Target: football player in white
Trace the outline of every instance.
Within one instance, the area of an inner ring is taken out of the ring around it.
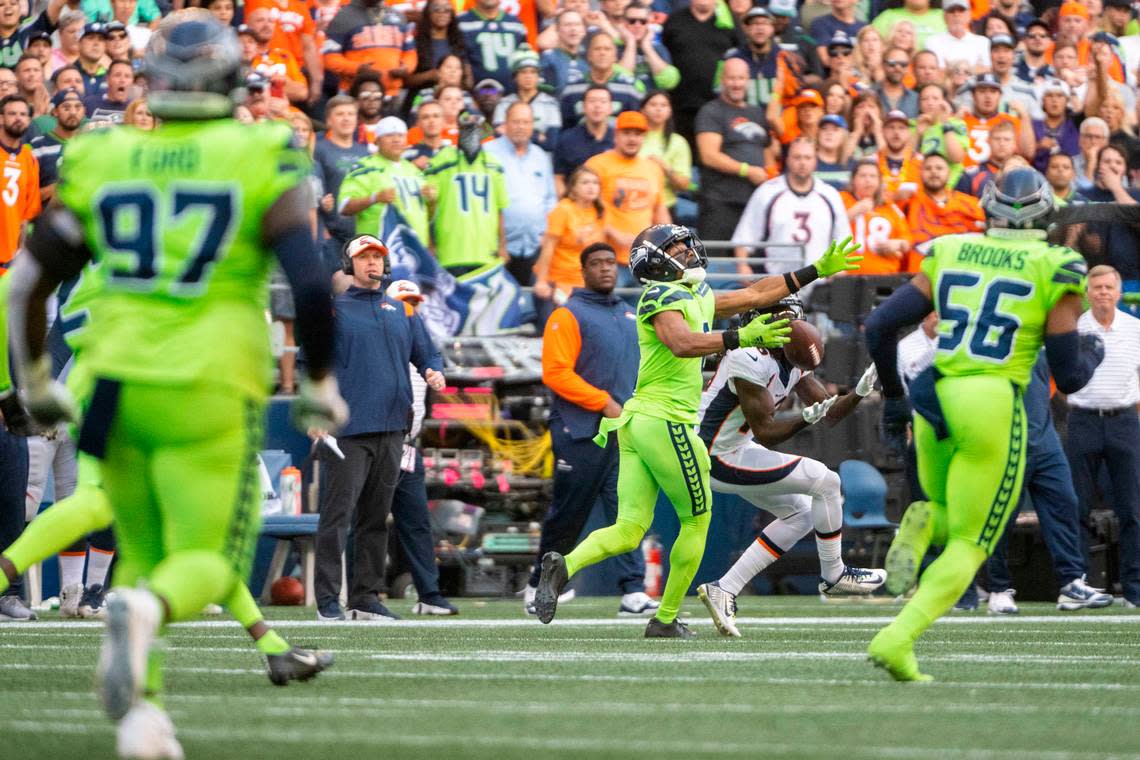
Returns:
[[[724,357],[701,399],[699,433],[711,457],[711,483],[713,492],[736,494],[776,517],[720,580],[698,586],[698,594],[722,635],[741,636],[735,624],[736,598],[744,586],[814,528],[821,569],[820,594],[827,596],[866,595],[885,583],[886,572],[846,566],[841,557],[843,511],[839,476],[817,460],[770,450],[802,429],[825,419],[832,426],[850,414],[861,400],[869,395],[877,378],[874,365],[867,369],[854,390],[843,396],[830,396],[822,383],[808,370],[795,366],[781,349],[732,349]],[[803,310],[798,298],[787,298],[770,308],[747,313],[745,319],[773,311],[777,318],[803,319]],[[788,419],[776,419],[774,410],[794,391],[805,406],[801,415]]]

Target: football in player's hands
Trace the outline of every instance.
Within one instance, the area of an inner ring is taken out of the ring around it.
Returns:
[[[824,357],[824,346],[819,332],[809,323],[801,319],[791,320],[790,326],[791,330],[789,337],[790,341],[783,348],[785,356],[791,364],[803,371],[811,371],[818,367]]]

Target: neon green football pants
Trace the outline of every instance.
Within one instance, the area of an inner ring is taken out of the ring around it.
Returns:
[[[571,577],[579,570],[607,558],[637,549],[651,525],[659,492],[664,491],[673,505],[680,523],[680,531],[670,553],[670,571],[656,618],[667,624],[674,620],[702,560],[711,515],[712,497],[709,473],[710,462],[706,447],[691,426],[631,412],[627,422],[617,430],[619,447],[618,516],[615,525],[594,531],[566,557],[567,571]]]
[[[152,591],[167,601],[172,622],[197,615],[207,603],[224,603],[237,585],[244,585],[260,523],[260,491],[255,457],[262,439],[263,403],[229,392],[191,387],[168,387],[125,382],[118,387],[117,402],[106,380],[96,388],[86,426],[106,422],[102,476],[114,517],[120,556],[115,585],[133,585],[144,579]],[[84,435],[94,441],[101,436],[84,428]]]
[[[937,619],[949,611],[972,581],[979,567],[991,553],[1020,497],[1026,457],[1026,419],[1021,390],[1007,379],[994,376],[945,377],[937,381],[936,390],[950,435],[940,442],[929,422],[915,414],[914,433],[920,481],[929,498],[934,519],[933,544],[946,546],[943,552],[921,575],[918,590],[889,628],[913,641]]]

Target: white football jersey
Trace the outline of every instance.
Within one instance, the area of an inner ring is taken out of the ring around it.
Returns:
[[[772,272],[785,272],[815,262],[825,251],[832,241],[841,240],[851,234],[850,224],[842,199],[834,188],[822,182],[814,181],[812,189],[802,195],[789,188],[785,175],[781,175],[760,185],[752,194],[733,234],[732,244],[746,247],[762,242],[771,244],[755,255],[765,256],[773,260],[767,269]],[[782,243],[791,245],[771,245]]]
[[[811,374],[787,364],[782,364],[762,348],[743,348],[729,351],[720,363],[716,372],[703,393],[699,409],[699,434],[713,456],[734,450],[752,441],[753,437],[738,400],[735,382],[738,378],[766,388],[777,406],[788,396],[802,377]]]

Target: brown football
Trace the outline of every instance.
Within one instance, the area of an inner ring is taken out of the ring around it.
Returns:
[[[789,336],[791,341],[783,347],[784,353],[789,362],[803,371],[814,370],[821,364],[824,354],[824,347],[820,334],[813,325],[801,319],[790,321],[791,332]]]

